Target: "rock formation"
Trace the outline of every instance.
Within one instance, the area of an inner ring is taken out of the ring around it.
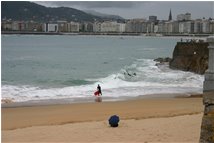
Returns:
[[[208,67],[208,43],[206,42],[196,42],[192,41],[190,42],[178,42],[173,52],[173,57],[169,64],[170,68],[174,69],[178,69],[180,70],[194,72],[200,74],[204,74],[206,70]]]
[[[160,58],[154,59],[154,61],[162,63],[166,62],[170,62],[172,59],[168,57],[164,58]]]
[[[169,63],[172,59],[168,57],[164,58],[160,58],[160,57],[156,59],[153,60],[157,62],[156,65],[156,66],[160,67],[158,66],[165,65],[169,65]]]

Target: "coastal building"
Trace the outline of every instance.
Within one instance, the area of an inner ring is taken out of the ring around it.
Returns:
[[[154,25],[154,33],[158,33],[158,25]]]
[[[178,21],[171,21],[170,25],[168,26],[170,26],[170,30],[172,30],[169,32],[174,33],[179,33],[179,25]]]
[[[169,34],[175,33],[179,33],[179,25],[178,21],[174,21],[170,20],[172,21],[162,21],[158,23],[158,33]]]
[[[0,24],[2,24],[1,27],[2,31],[35,31],[33,32],[38,31],[42,31],[42,23],[40,23],[32,21],[4,21]]]
[[[173,21],[172,24],[172,33],[179,33],[179,22],[177,21]]]
[[[83,23],[76,22],[58,21],[54,23],[50,22],[44,24],[39,22],[31,21],[19,21],[3,20],[1,23],[1,27],[2,31],[13,31],[42,32],[40,31],[49,32],[97,32],[112,33],[110,32],[117,33],[125,33],[123,32],[132,33],[149,33],[172,34],[176,33],[185,34],[210,34],[214,33],[214,20],[210,18],[208,19],[201,19],[191,20],[191,13],[181,14],[177,16],[177,21],[170,20],[172,15],[170,8],[169,19],[167,20],[160,20],[162,21],[157,20],[157,16],[149,16],[149,20],[143,19],[131,19],[120,23],[116,21],[111,21],[97,22],[99,21],[91,22],[81,22]]]
[[[191,13],[187,13],[185,14],[181,14],[177,15],[177,21],[187,21],[191,20]]]
[[[79,32],[80,28],[80,24],[77,22],[71,22],[67,24],[68,28],[68,32]]]
[[[127,22],[126,20],[125,31],[125,32],[129,32],[128,33],[132,32],[132,28],[133,30],[132,25],[132,23],[129,19]]]
[[[184,14],[181,14],[177,15],[177,21],[184,21],[185,20],[184,16],[185,18]]]
[[[43,24],[38,22],[30,21],[28,22],[26,22],[26,27],[25,31],[30,31],[28,32],[32,31],[37,32],[35,31],[40,32],[42,31],[42,26]]]
[[[149,16],[149,22],[157,22],[157,16]]]
[[[94,22],[93,27],[93,32],[101,32],[101,23],[99,22]]]
[[[102,23],[101,24],[101,32],[118,32],[119,30],[119,28],[117,22],[113,21],[106,21]]]
[[[170,21],[166,22],[164,24],[165,33],[173,33],[173,23]]]
[[[186,24],[184,22],[180,22],[179,25],[179,33],[184,33],[185,29],[184,31],[185,27],[184,25]]]
[[[214,20],[210,20],[210,33],[214,34]]]
[[[154,29],[155,23],[153,22],[147,22],[147,31],[148,29],[147,33],[154,33]]]
[[[12,21],[2,21],[1,26],[1,30],[3,31],[12,30]]]
[[[18,21],[14,21],[12,24],[12,31],[21,31],[20,25]]]
[[[115,21],[106,21],[102,23],[101,22],[100,28],[100,32],[113,32],[120,33],[125,32],[125,23],[118,23]]]
[[[119,26],[118,30],[120,31],[117,31],[121,33],[125,32],[125,30],[126,24],[124,23],[118,23],[118,28]]]
[[[206,19],[203,19],[202,22],[202,33],[210,33],[210,21]]]
[[[173,33],[177,33],[178,31],[178,23],[175,21],[171,21],[173,20],[169,21],[160,21],[158,24],[158,33],[169,34]]]
[[[164,33],[164,21],[159,21],[158,26],[157,24],[158,28],[158,33]]]
[[[201,19],[197,19],[195,20],[194,21],[194,29],[193,33],[202,33],[202,20]]]
[[[185,18],[186,21],[191,20],[191,13],[186,13],[184,18]]]
[[[82,24],[82,30],[80,27],[81,31],[82,32],[93,32],[93,23],[87,22],[86,22]]]
[[[191,21],[182,21],[184,22],[179,22],[179,33],[185,33],[183,34],[189,33],[193,33],[194,31],[194,23]]]
[[[146,33],[148,31],[147,24],[145,19],[133,19],[128,21],[127,21],[125,30],[126,32],[139,33]]]
[[[58,24],[56,23],[45,23],[43,29],[44,32],[58,32]]]
[[[58,25],[58,31],[61,32],[68,32],[68,28],[67,21],[57,21]]]

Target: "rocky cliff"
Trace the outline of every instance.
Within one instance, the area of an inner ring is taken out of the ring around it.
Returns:
[[[204,42],[196,42],[193,41],[189,42],[178,42],[176,46],[175,47],[173,54],[173,57],[169,64],[170,68],[174,69],[178,69],[180,70],[194,72],[200,74],[204,74],[206,70],[208,67],[208,54],[209,56],[208,47],[208,43]]]

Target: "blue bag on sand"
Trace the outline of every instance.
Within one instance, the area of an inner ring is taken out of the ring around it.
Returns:
[[[109,118],[109,123],[111,127],[118,127],[119,120],[120,120],[118,116],[116,115],[114,115]]]

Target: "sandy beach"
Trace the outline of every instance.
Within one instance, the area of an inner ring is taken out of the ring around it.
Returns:
[[[199,142],[201,123],[203,112],[202,98],[195,97],[197,98],[161,98],[141,99],[125,101],[109,102],[79,103],[60,105],[37,106],[27,107],[22,107],[2,108],[2,142]],[[119,127],[115,128],[110,127],[108,123],[109,116],[117,114],[120,118]]]

